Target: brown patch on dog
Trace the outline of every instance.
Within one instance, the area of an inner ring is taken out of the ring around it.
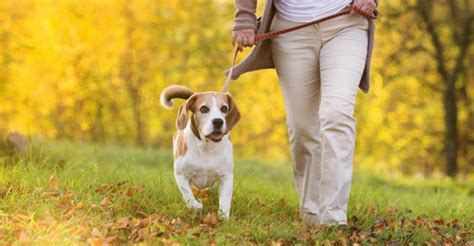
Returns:
[[[226,116],[226,120],[227,126],[226,133],[230,132],[240,119],[241,117],[240,111],[238,109],[231,95],[227,93],[226,92],[227,101],[229,109],[227,114]]]
[[[200,94],[195,94],[193,95],[183,103],[179,109],[177,118],[176,123],[178,129],[180,130],[184,130],[188,121],[188,112],[190,109],[193,113],[194,111],[194,105],[199,95]]]
[[[176,132],[173,138],[175,139],[174,154],[174,158],[176,159],[180,157],[185,155],[187,151],[186,141],[184,131],[180,130]]]
[[[199,124],[196,118],[195,114],[192,114],[191,119],[191,129],[194,135],[200,140],[202,140],[199,133]]]

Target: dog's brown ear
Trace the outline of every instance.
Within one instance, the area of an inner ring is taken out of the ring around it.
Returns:
[[[184,130],[188,121],[188,112],[192,107],[194,104],[196,100],[196,94],[194,94],[181,105],[179,109],[177,118],[176,123],[177,128],[180,130]]]
[[[237,123],[240,120],[241,116],[240,112],[237,107],[231,95],[229,94],[227,94],[228,103],[229,109],[228,113],[226,117],[226,122],[227,126],[226,129],[226,133],[230,132],[232,129]]]

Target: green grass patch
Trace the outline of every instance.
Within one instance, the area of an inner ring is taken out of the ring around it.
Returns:
[[[473,227],[474,213],[474,184],[446,179],[435,179],[377,176],[366,170],[355,169],[349,211],[349,227],[341,230],[335,227],[315,226],[306,226],[298,218],[298,199],[293,183],[290,163],[283,161],[237,160],[235,164],[234,196],[232,206],[231,219],[227,221],[215,220],[215,213],[218,207],[217,188],[202,192],[197,196],[205,202],[205,209],[200,213],[191,212],[185,206],[173,177],[173,164],[171,151],[85,144],[78,145],[66,142],[36,143],[28,156],[21,159],[2,157],[0,163],[0,241],[10,242],[58,243],[67,244],[88,243],[92,244],[142,242],[149,243],[212,244],[234,244],[249,243],[266,244],[273,242],[284,244],[312,244],[319,242],[351,243],[356,242],[366,244],[394,242],[411,242],[416,244],[430,242],[461,244],[474,241]]]

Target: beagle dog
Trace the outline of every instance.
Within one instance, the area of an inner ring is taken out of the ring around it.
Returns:
[[[202,210],[202,204],[194,197],[191,186],[193,185],[200,189],[209,188],[219,181],[219,214],[225,218],[229,219],[233,189],[233,147],[228,134],[240,119],[240,113],[229,93],[217,92],[212,91],[195,93],[187,87],[176,85],[171,85],[163,90],[160,99],[162,105],[167,108],[173,108],[172,98],[188,99],[179,108],[176,124],[178,130],[173,137],[174,171],[175,178],[180,191],[188,208]]]

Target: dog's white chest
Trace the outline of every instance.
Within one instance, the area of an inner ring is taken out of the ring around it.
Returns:
[[[192,183],[196,186],[201,189],[205,188],[210,187],[216,183],[220,176],[223,176],[229,173],[232,173],[232,163],[227,160],[222,156],[218,156],[222,158],[219,158],[215,156],[211,158],[207,156],[203,156],[200,158],[184,158],[181,166],[183,174],[190,179]]]
[[[195,145],[197,146],[190,146],[185,156],[176,160],[175,165],[176,171],[182,174],[191,181],[194,185],[200,189],[210,187],[216,183],[220,177],[234,173],[233,172],[232,145],[227,138],[218,143],[210,143],[206,148],[202,148],[203,146]]]

